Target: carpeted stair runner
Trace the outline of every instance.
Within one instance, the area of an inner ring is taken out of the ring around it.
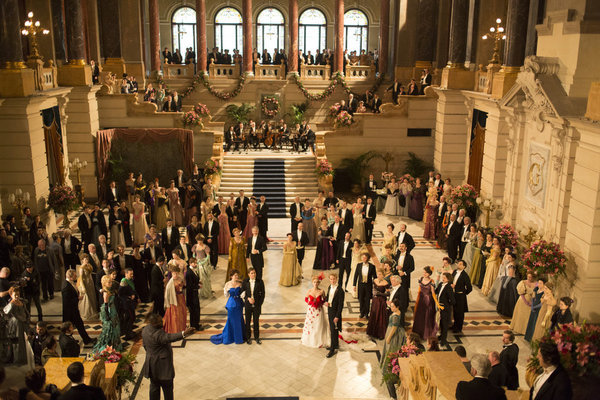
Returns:
[[[255,159],[254,164],[253,194],[256,198],[258,204],[260,196],[264,195],[269,206],[269,218],[286,218],[286,196],[285,173],[285,163],[283,159],[259,158],[261,159]]]

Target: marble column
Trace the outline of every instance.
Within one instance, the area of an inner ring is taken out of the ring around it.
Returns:
[[[451,14],[450,37],[448,60],[448,66],[452,68],[464,68],[466,56],[467,35],[468,27],[469,5],[469,0],[453,0]]]
[[[103,70],[113,72],[120,78],[126,71],[122,54],[120,16],[121,12],[120,9],[122,2],[119,0],[103,0],[98,3],[99,22],[103,29],[101,29],[101,41],[102,55],[104,59]],[[128,15],[124,24],[130,24],[129,17],[133,19],[136,17]]]
[[[379,43],[379,64],[378,66],[380,74],[387,74],[388,65],[389,49],[389,37],[390,5],[390,0],[381,0],[380,34]]]
[[[103,0],[86,0],[87,7],[86,8],[86,13],[88,52],[89,61],[94,60],[98,66],[101,62],[101,54],[99,22],[98,2]]]
[[[158,7],[158,0],[149,0],[149,22],[150,44],[150,53],[151,69],[153,76],[161,69],[160,46],[160,25]]]
[[[145,68],[143,59],[142,22],[142,17],[141,12],[142,8],[139,0],[120,0],[120,13],[123,17],[121,20],[121,53],[127,75],[134,75],[139,83],[140,87],[145,86]]]
[[[52,24],[52,32],[55,50],[55,57],[58,64],[66,63],[67,59],[65,36],[64,7],[63,0],[51,0]]]
[[[504,59],[503,68],[519,69],[523,65],[524,61],[529,13],[529,6],[530,0],[509,0],[508,4],[506,34],[506,39],[504,51]]]
[[[438,4],[438,0],[420,0],[419,2],[417,14],[417,43],[415,60],[416,59],[415,68],[430,68],[435,57],[435,47],[437,32]]]
[[[298,13],[298,0],[289,0],[289,14],[290,48],[288,58],[288,72],[299,72],[298,59],[298,28],[299,30],[298,21],[299,16]]]
[[[343,73],[344,67],[344,54],[343,56],[344,48],[344,0],[336,0],[335,7],[335,53],[334,57],[335,63],[334,62],[335,71]]]
[[[207,71],[207,42],[206,19],[206,0],[196,0],[196,4],[197,44],[197,71]]]
[[[66,38],[68,58],[70,64],[75,65],[85,65],[85,38],[83,26],[83,15],[81,3],[79,0],[64,0],[64,5],[66,25]]]
[[[20,69],[25,68],[21,43],[20,22],[18,0],[5,0],[0,3],[0,21],[3,26],[0,30],[0,59],[2,68],[15,69]]]
[[[252,28],[252,0],[243,0],[242,10],[243,24],[243,33],[244,37],[243,44],[243,71],[253,76],[252,45],[253,41]]]

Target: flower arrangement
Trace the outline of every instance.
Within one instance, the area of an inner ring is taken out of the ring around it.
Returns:
[[[561,275],[565,273],[567,259],[559,244],[552,242],[548,242],[544,240],[539,240],[534,242],[524,254],[522,258],[523,266],[530,272],[532,272],[539,276],[542,275]]]
[[[600,326],[584,322],[583,324],[575,325],[572,323],[560,325],[553,331],[547,331],[545,335],[539,340],[532,344],[532,354],[528,361],[527,368],[535,370],[541,374],[541,367],[537,358],[540,343],[555,343],[560,354],[562,366],[572,375],[600,378]]]
[[[118,363],[116,372],[117,376],[117,387],[123,387],[129,383],[135,383],[137,375],[134,371],[135,355],[128,353],[124,355],[110,346],[106,346],[103,350],[93,355],[93,360],[101,360],[106,363]]]
[[[209,159],[204,163],[204,168],[206,176],[207,175],[221,175],[222,171],[222,168],[217,160]]]
[[[68,212],[76,210],[79,206],[79,204],[76,192],[70,186],[64,185],[56,185],[51,189],[47,200],[48,208],[49,208],[66,216]]]
[[[383,380],[386,382],[390,382],[395,383],[399,381],[400,366],[398,362],[398,358],[407,358],[412,355],[418,355],[422,353],[422,350],[415,346],[407,344],[401,347],[401,349],[395,352],[390,352],[386,357],[385,363],[386,367],[383,374]]]
[[[275,117],[279,113],[280,109],[280,104],[278,100],[275,96],[264,96],[261,102],[261,110],[263,114],[269,117]]]
[[[407,173],[402,176],[403,177],[398,178],[399,183],[400,182],[403,182],[404,179],[407,179],[409,184],[414,185],[415,181],[415,178],[411,175]]]
[[[518,240],[518,234],[516,230],[512,225],[508,224],[501,224],[496,226],[493,230],[494,235],[498,237],[503,247],[511,246],[514,250],[516,248]]]
[[[389,172],[385,171],[381,173],[381,179],[385,181],[386,183],[391,181],[391,179],[395,178],[395,176],[393,172]]]
[[[455,186],[452,190],[449,201],[452,204],[458,204],[458,207],[467,209],[476,206],[476,200],[478,196],[477,190],[471,185],[467,184],[463,184],[461,185]]]
[[[353,119],[351,115],[346,111],[341,111],[335,118],[333,122],[333,124],[335,128],[352,126],[353,120]]]
[[[334,118],[339,114],[341,106],[340,103],[336,103],[330,107],[328,113],[328,117],[332,119],[336,119]]]
[[[315,171],[320,177],[325,176],[333,175],[334,171],[332,166],[329,161],[325,158],[321,159],[318,163]]]
[[[194,111],[199,115],[202,117],[210,117],[210,112],[208,108],[205,104],[201,103],[198,103],[198,104],[194,106]]]
[[[199,114],[194,110],[190,110],[190,111],[185,112],[182,118],[183,118],[183,122],[184,126],[199,126],[200,128],[204,128],[202,116]]]

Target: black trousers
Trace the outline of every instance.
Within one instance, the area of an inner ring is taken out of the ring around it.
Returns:
[[[341,258],[339,264],[339,281],[342,288],[345,288],[349,280],[353,279],[350,275],[351,271],[351,259],[345,258]],[[344,284],[344,274],[346,274],[346,284]]]
[[[259,339],[259,320],[261,312],[261,307],[256,307],[250,304],[245,304],[245,323],[246,339],[250,339],[252,331],[251,330],[251,321],[254,335],[254,340]]]
[[[161,389],[162,389],[165,400],[174,400],[173,391],[173,380],[159,380],[150,378],[150,382],[149,399],[152,400],[160,400],[160,393]]]
[[[39,271],[40,273],[41,282],[43,298],[44,300],[48,300],[49,296],[54,297],[54,278],[53,274],[51,270],[46,270],[44,271]]]
[[[303,260],[305,255],[305,248],[300,248],[302,249],[297,248],[297,256],[299,264],[302,265]]]
[[[295,218],[291,218],[291,232],[295,232],[297,229],[297,225],[298,227],[299,222],[303,222],[301,221],[296,221]]]
[[[243,231],[246,226],[247,220],[247,210],[241,210],[240,214],[238,216],[238,220],[240,228]]]
[[[447,240],[447,248],[448,256],[452,261],[453,262],[457,260],[458,247],[458,243],[454,238],[450,237]]]
[[[38,321],[42,321],[43,320],[43,316],[39,293],[35,294],[37,295],[26,296],[26,303],[28,314],[32,315],[31,314],[30,309],[31,311],[31,304],[34,303],[36,307],[38,315]]]
[[[263,258],[262,253],[258,254],[250,254],[250,258],[252,266],[256,271],[257,277],[258,279],[262,279],[264,263],[264,259]]]
[[[463,257],[464,252],[466,247],[467,242],[465,242],[461,241],[459,244],[459,250],[458,259],[462,259]]]
[[[372,286],[366,283],[359,282],[357,290],[358,294],[358,298],[360,306],[360,314],[364,316],[368,316],[370,309],[370,304],[372,293]]]
[[[189,312],[190,326],[198,330],[200,326],[200,316],[201,312],[199,298],[196,296],[188,300],[188,308]]]
[[[211,265],[215,268],[217,267],[218,259],[218,238],[216,237],[211,237],[212,241],[209,245],[210,251],[210,259]]]
[[[164,317],[165,312],[164,307],[164,295],[151,295],[151,299],[153,302],[153,313],[159,314],[160,315]]]
[[[328,316],[330,332],[331,340],[331,349],[339,349],[339,333],[341,330],[342,325],[342,321],[341,316],[338,320],[337,324],[333,322],[335,317],[332,312],[331,307],[329,307],[329,311]]]
[[[445,344],[447,341],[447,335],[451,320],[452,316],[452,306],[447,304],[446,305],[442,304],[445,309],[440,311],[440,337],[439,335],[440,344]]]
[[[464,305],[466,304],[467,298],[466,294],[462,293],[455,293],[455,300],[456,302],[453,308],[453,314],[454,322],[452,328],[458,331],[462,331],[463,326],[464,322]]]
[[[75,269],[77,264],[79,263],[79,259],[77,255],[72,253],[70,254],[65,254],[64,256],[65,268],[68,269]]]
[[[364,224],[365,230],[365,235],[366,241],[365,239],[366,244],[370,244],[372,239],[373,229],[374,225],[373,223],[373,219],[369,218],[365,220]]]
[[[122,316],[121,335],[129,336],[133,334],[133,327],[135,316],[135,305],[128,305],[123,306],[122,312]]]
[[[85,344],[86,344],[92,341],[92,340],[87,333],[84,326],[83,321],[80,316],[78,316],[72,321],[71,321],[74,327],[76,328],[84,343]]]

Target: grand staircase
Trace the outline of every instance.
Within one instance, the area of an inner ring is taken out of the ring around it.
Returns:
[[[317,179],[314,171],[316,163],[315,158],[312,154],[293,154],[285,152],[275,152],[264,150],[238,154],[225,154],[223,161],[223,170],[218,194],[227,199],[232,192],[237,198],[239,190],[243,189],[246,195],[258,197],[264,195],[269,206],[269,218],[284,218],[288,216],[288,208],[297,195],[303,200],[307,198],[313,199],[317,196],[318,186]]]

